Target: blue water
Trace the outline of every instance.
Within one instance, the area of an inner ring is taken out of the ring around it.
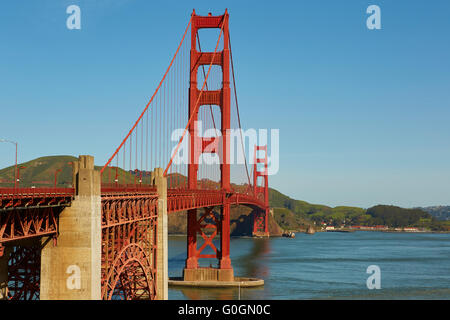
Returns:
[[[259,239],[249,238],[231,238],[231,258],[236,276],[261,278],[265,280],[264,288],[241,288],[239,293],[238,288],[220,289],[187,289],[169,288],[169,299],[246,299],[450,299],[450,234],[408,233],[391,233],[358,231],[353,233],[317,233],[313,235],[297,234],[295,239],[285,238]],[[169,236],[169,276],[181,276],[186,254],[186,237]],[[378,265],[381,271],[381,289],[368,290],[366,282],[369,275],[366,271],[369,265]]]

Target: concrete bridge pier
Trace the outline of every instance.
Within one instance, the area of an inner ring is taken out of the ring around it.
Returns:
[[[75,198],[70,207],[64,208],[59,217],[59,234],[56,241],[43,241],[44,246],[41,253],[40,299],[45,300],[70,300],[74,299],[89,300],[101,299],[101,188],[100,172],[94,170],[94,158],[90,156],[80,156],[73,166],[73,171],[75,191]]]
[[[167,203],[167,178],[164,176],[162,168],[155,168],[155,171],[151,173],[151,178],[156,188],[158,195],[158,214],[157,237],[157,273],[156,296],[156,300],[168,300],[168,226]]]

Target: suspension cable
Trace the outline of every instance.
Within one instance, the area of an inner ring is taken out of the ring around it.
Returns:
[[[110,164],[113,159],[118,153],[127,140],[130,136],[138,124],[150,105],[164,82],[165,79],[171,68],[174,61],[178,54],[179,50],[183,43],[188,30],[191,24],[193,16],[193,14],[192,14],[188,24],[183,35],[180,43],[167,69],[157,88],[149,101],[139,117],[133,126],[120,145],[113,154],[108,161],[103,167],[100,172],[102,174],[106,167]]]
[[[207,73],[195,105],[195,107],[184,130],[179,142],[176,147],[172,156],[164,172],[164,176],[166,176],[169,169],[172,164],[174,158],[177,153],[180,146],[185,136],[190,124],[192,121],[193,117],[196,113],[199,106],[200,99],[204,91],[206,84],[208,78],[214,61],[223,31],[224,23],[222,23],[221,29],[219,35],[215,50],[209,66],[208,71]]]

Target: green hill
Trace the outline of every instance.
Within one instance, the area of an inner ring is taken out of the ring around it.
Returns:
[[[325,205],[313,204],[303,201],[293,199],[285,195],[274,189],[269,189],[269,200],[270,206],[274,208],[275,218],[282,228],[293,230],[304,230],[306,227],[315,223],[325,222],[338,225],[364,215],[366,211],[365,209],[357,207],[345,207],[347,206],[330,207]]]
[[[293,199],[285,195],[274,189],[269,189],[269,199],[270,205],[274,210],[274,217],[280,227],[286,230],[295,230],[302,231],[311,225],[319,225],[324,222],[328,225],[338,226],[363,225],[367,226],[384,225],[390,227],[417,227],[435,231],[445,231],[450,229],[450,221],[440,221],[424,210],[419,208],[409,209],[386,205],[379,205],[366,209],[357,207],[343,206],[332,207],[316,204],[311,204],[307,202]]]
[[[72,168],[71,163],[77,160],[77,158],[72,156],[63,155],[61,156],[48,156],[42,157],[23,163],[18,164],[20,179],[19,183],[20,187],[29,187],[33,186],[37,187],[54,186],[55,174],[57,170],[62,170],[57,173],[57,178],[56,185],[59,187],[70,187],[72,183]],[[0,187],[14,187],[14,176],[15,166],[11,166],[0,170]],[[119,180],[128,183],[134,183],[134,175],[120,168],[118,170]],[[115,167],[112,168],[105,171],[102,177],[103,182],[113,181],[115,177]],[[95,166],[96,169],[99,170],[103,167]]]
[[[372,225],[388,225],[396,228],[401,227],[417,227],[426,228],[432,230],[445,230],[448,224],[444,221],[440,221],[422,209],[415,208],[413,209],[409,209],[388,205],[378,205],[368,209],[366,214],[370,216],[368,223]]]
[[[18,167],[26,167],[20,169],[20,179],[19,184],[23,187],[29,187],[33,185],[37,187],[50,186],[54,186],[55,174],[56,170],[61,169],[57,176],[57,186],[69,186],[72,182],[72,168],[69,163],[78,159],[72,156],[48,156],[46,157],[42,157],[23,163],[18,164]],[[14,186],[14,175],[15,167],[11,166],[0,170],[0,186],[5,187],[9,187]]]

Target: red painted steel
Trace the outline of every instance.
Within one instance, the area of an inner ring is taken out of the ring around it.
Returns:
[[[58,228],[58,216],[62,209],[70,204],[74,196],[74,188],[22,188],[18,189],[8,188],[0,188],[0,247],[8,242],[45,236],[56,235]]]
[[[9,210],[15,208],[24,208],[50,206],[62,206],[70,203],[74,195],[74,188],[4,188],[0,188],[0,210]]]
[[[156,188],[153,186],[146,185],[126,184],[114,185],[116,184],[102,184],[101,189],[101,191],[102,195],[106,195],[110,194],[114,195],[121,194],[126,194],[130,195],[135,194],[156,194]]]
[[[64,207],[70,205],[74,195],[74,188],[0,188],[0,241],[1,255],[8,251],[4,249],[5,245],[13,249],[8,258],[8,275],[9,299],[34,300],[39,298],[40,260],[40,237],[56,238],[58,230],[58,217]],[[35,239],[39,241],[37,245],[24,244],[20,241]]]
[[[41,253],[41,249],[40,245],[34,245],[30,246],[14,246],[11,253],[10,252],[8,271],[8,299],[13,300],[35,300],[39,299],[40,293],[39,287],[40,281]]]
[[[107,300],[120,298],[129,300],[134,299],[154,299],[156,294],[156,258],[158,197],[155,193],[139,194],[120,192],[116,194],[112,193],[102,194],[102,298]]]
[[[269,232],[268,227],[269,201],[268,188],[268,163],[267,146],[255,146],[254,155],[254,163],[253,174],[254,180],[253,182],[254,194],[256,198],[263,200],[264,206],[263,208],[254,210],[253,235],[268,235]],[[263,178],[263,186],[258,185],[258,179],[259,177]],[[264,156],[262,157],[258,156],[258,151],[264,151]],[[263,166],[263,170],[258,170],[258,165],[260,162]]]
[[[221,113],[221,149],[217,148],[211,149],[207,152],[215,152],[221,156],[220,170],[221,174],[221,200],[218,195],[216,201],[221,204],[220,219],[212,219],[212,223],[206,225],[208,229],[215,224],[218,229],[212,235],[220,234],[221,244],[220,253],[214,246],[215,256],[219,261],[219,267],[225,269],[231,269],[231,264],[229,248],[230,234],[230,205],[227,194],[231,192],[230,179],[229,138],[230,120],[230,68],[229,63],[230,59],[228,22],[229,16],[227,11],[222,16],[197,16],[194,11],[192,16],[191,33],[190,83],[189,96],[189,121],[187,127],[189,131],[190,147],[188,171],[188,186],[191,191],[197,189],[198,161],[202,153],[206,151],[205,146],[210,143],[209,138],[204,142],[197,132],[197,122],[200,105],[219,105]],[[206,244],[211,246],[210,238],[205,238],[205,226],[201,222],[205,216],[213,217],[211,208],[206,208],[204,213],[198,220],[197,211],[195,207],[188,209],[187,226],[188,237],[186,267],[188,269],[196,269],[200,258],[211,257],[211,255],[205,256],[201,254]],[[220,29],[215,51],[211,53],[197,52],[196,45],[198,38],[198,30],[203,28],[215,28]],[[222,67],[222,88],[218,90],[204,90],[207,79],[213,63]],[[210,64],[201,91],[197,86],[198,67]],[[197,233],[204,237],[205,243],[198,250]],[[217,49],[223,33],[223,50],[217,53]],[[201,149],[196,148],[197,141],[201,141]]]
[[[47,236],[56,235],[58,230],[58,216],[62,209],[62,207],[48,207],[44,208],[40,208],[20,209],[8,211],[4,213],[0,213],[0,245],[4,245],[10,242],[20,240]]]

